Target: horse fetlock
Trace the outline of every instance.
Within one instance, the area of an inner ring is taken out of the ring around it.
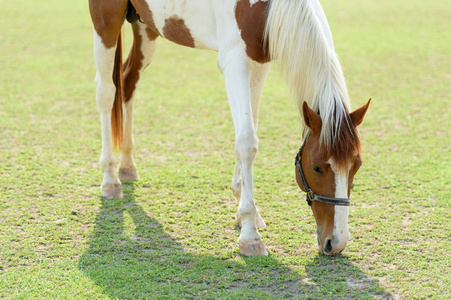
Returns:
[[[237,216],[238,222],[241,228],[241,232],[238,241],[255,240],[261,240],[261,236],[259,232],[258,232],[256,220],[256,213],[252,214],[242,214],[238,213]]]
[[[116,165],[115,161],[109,158],[101,156],[101,157],[99,161],[100,165],[102,169],[105,173],[110,172],[110,173],[115,171]]]
[[[265,228],[266,226],[266,224],[263,219],[259,213],[257,213],[257,215],[255,217],[255,224],[257,228]],[[237,223],[240,228],[242,227],[242,221],[239,215],[237,213]]]
[[[245,201],[241,201],[240,205],[239,205],[237,214],[240,218],[245,219],[255,219],[255,217],[257,213],[257,209],[252,200],[251,203],[242,203]]]
[[[252,225],[253,226],[257,228],[262,228],[266,227],[266,225],[257,208],[254,204],[241,204],[238,209],[237,216],[238,224],[241,228],[242,226],[243,222],[242,220],[244,219],[249,221]]]
[[[102,196],[108,198],[122,198],[122,193],[121,182],[118,177],[116,173],[115,165],[114,161],[107,161],[101,159],[101,164],[104,170],[104,174],[103,181],[101,186],[102,192]]]

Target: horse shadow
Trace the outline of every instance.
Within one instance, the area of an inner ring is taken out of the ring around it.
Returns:
[[[330,258],[320,254],[305,266],[305,272],[294,270],[284,265],[272,255],[266,257],[242,258],[236,251],[220,257],[212,255],[194,254],[185,250],[183,246],[168,234],[158,220],[148,216],[142,207],[135,200],[135,187],[133,183],[126,183],[124,192],[127,196],[123,199],[107,200],[101,197],[102,205],[96,219],[95,229],[88,241],[89,247],[79,259],[79,267],[107,297],[123,299],[215,299],[317,299],[364,298],[371,299],[375,297],[391,298],[376,282],[371,280],[345,256]],[[338,267],[345,278],[334,278],[334,273]],[[130,236],[130,228],[134,228],[134,234]]]
[[[327,256],[319,254],[305,265],[307,277],[304,281],[315,287],[315,299],[395,299],[391,294],[385,291],[383,287],[379,285],[378,279],[373,279],[369,277],[345,255]]]

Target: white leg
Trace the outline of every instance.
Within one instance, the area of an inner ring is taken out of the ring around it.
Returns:
[[[96,81],[97,88],[96,97],[97,107],[100,113],[102,137],[102,152],[100,158],[100,163],[104,173],[103,181],[101,186],[102,190],[102,196],[109,198],[118,198],[122,197],[121,183],[116,173],[116,164],[113,151],[111,127],[111,113],[116,89],[112,79],[116,46],[107,49],[99,36],[94,29],[94,53],[96,68],[97,66]]]
[[[268,74],[271,64],[272,63],[261,64],[252,60],[248,59],[248,64],[250,71],[250,82],[251,102],[254,127],[257,131],[258,121],[258,116],[259,104],[262,90]],[[235,171],[232,182],[232,191],[235,198],[239,200],[241,195],[241,172],[240,165],[237,160],[235,164]],[[257,210],[256,220],[256,224],[258,228],[262,228],[267,226]],[[238,222],[241,227],[241,221],[238,216]]]
[[[119,171],[119,177],[121,181],[127,181],[138,180],[139,178],[133,156],[132,152],[134,145],[134,141],[132,133],[133,127],[133,100],[130,100],[123,105],[124,111],[124,128],[123,143],[121,153]]]
[[[124,106],[124,131],[123,142],[119,170],[119,178],[123,181],[137,180],[139,178],[133,156],[132,152],[134,145],[133,132],[133,98],[138,87],[142,72],[150,63],[156,49],[157,43],[154,37],[150,38],[146,32],[146,25],[137,22],[133,24],[133,29],[134,39],[132,48],[128,58],[124,65],[124,93],[126,98]]]
[[[249,59],[249,64],[251,67],[251,78],[250,85],[252,102],[252,106],[254,125],[257,130],[258,123],[258,115],[259,105],[260,99],[264,84],[271,66],[271,63],[260,64],[260,63],[250,60]]]
[[[238,189],[240,197],[238,211],[237,215],[241,221],[241,233],[238,240],[241,253],[248,256],[261,255],[268,255],[257,228],[256,217],[258,213],[254,202],[252,166],[258,149],[258,140],[254,123],[250,88],[251,70],[243,50],[238,47],[224,53],[219,50],[218,63],[223,72],[226,84],[226,88],[236,132],[236,142],[235,149],[237,170],[241,177],[241,187]]]

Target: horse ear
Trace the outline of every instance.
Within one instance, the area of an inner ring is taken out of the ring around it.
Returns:
[[[311,130],[312,132],[316,132],[320,130],[321,130],[322,122],[320,116],[308,106],[307,102],[304,101],[302,109],[303,111],[303,116],[306,127],[307,125]]]
[[[349,114],[355,126],[356,127],[360,125],[362,123],[365,116],[368,110],[371,100],[371,98],[370,98],[367,103],[358,108]]]

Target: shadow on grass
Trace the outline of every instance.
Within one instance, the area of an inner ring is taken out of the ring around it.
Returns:
[[[118,200],[106,200],[102,198],[102,206],[99,214],[96,218],[96,227],[89,241],[89,248],[79,259],[79,268],[108,296],[114,298],[187,299],[211,298],[232,299],[281,299],[285,298],[304,299],[355,297],[364,298],[383,297],[387,296],[376,283],[371,281],[344,256],[337,259],[319,256],[306,266],[307,278],[279,262],[273,256],[240,259],[238,254],[234,253],[221,257],[193,254],[188,252],[175,240],[168,235],[161,224],[155,219],[148,216],[143,209],[135,200],[133,182],[125,186],[128,197]],[[134,226],[134,234],[130,235],[126,229]],[[334,278],[335,270],[339,273],[343,278]]]
[[[345,255],[339,255],[331,257],[319,254],[305,265],[307,276],[306,281],[310,284],[317,287],[320,292],[315,294],[322,295],[320,299],[325,299],[329,298],[336,299],[394,299],[394,297],[385,291],[379,284],[378,279],[371,279]]]

